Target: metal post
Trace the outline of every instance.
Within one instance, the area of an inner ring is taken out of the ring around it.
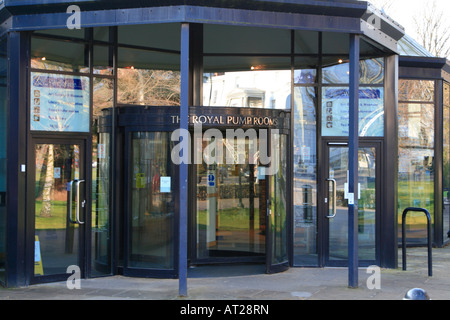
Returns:
[[[188,186],[188,164],[183,162],[179,166],[179,296],[187,296],[187,230]],[[184,22],[181,26],[181,59],[180,63],[181,77],[180,108],[180,129],[187,132],[189,119],[189,24]]]
[[[359,137],[359,123],[358,119],[359,109],[359,68],[360,46],[360,39],[359,35],[351,34],[350,39],[349,66],[350,64],[349,99],[349,176],[348,191],[349,195],[348,208],[348,274],[348,286],[351,288],[358,288],[358,189],[358,159]]]
[[[428,256],[428,276],[432,277],[432,227],[431,216],[428,210],[422,208],[418,208],[408,207],[403,211],[402,218],[402,269],[406,271],[406,216],[409,211],[419,212],[423,212],[426,216],[427,220],[427,242],[428,250],[427,248]]]

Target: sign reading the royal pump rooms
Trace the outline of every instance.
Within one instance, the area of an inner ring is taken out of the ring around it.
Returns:
[[[40,131],[79,132],[89,132],[89,81],[87,77],[41,73],[33,72],[31,75],[31,99],[30,116],[31,130]]]
[[[349,136],[349,88],[335,88],[325,88],[322,101],[322,136]],[[367,137],[376,137],[384,135],[384,105],[383,88],[363,88],[359,90],[359,135]]]
[[[278,125],[278,119],[265,116],[243,116],[221,115],[189,115],[189,123],[194,125],[198,124],[205,125],[240,125],[263,126],[274,126]],[[171,116],[172,124],[178,124],[180,120],[180,117],[176,115]]]

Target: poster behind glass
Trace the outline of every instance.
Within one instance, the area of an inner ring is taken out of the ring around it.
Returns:
[[[322,104],[322,136],[349,136],[349,88],[341,87],[329,87],[323,89]],[[364,137],[380,137],[384,136],[384,89],[379,87],[368,87],[359,89],[359,136]]]
[[[30,129],[34,131],[78,132],[89,132],[89,123],[90,116],[89,107],[90,103],[89,90],[89,78],[80,76],[31,72],[30,99]]]

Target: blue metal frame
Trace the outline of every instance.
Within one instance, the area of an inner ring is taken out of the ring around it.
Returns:
[[[179,294],[181,296],[187,296],[187,260],[188,238],[188,167],[188,163],[181,163],[179,167],[179,224]],[[185,132],[188,132],[189,119],[190,77],[190,69],[189,58],[190,54],[189,50],[190,46],[190,28],[189,24],[183,23],[181,26],[181,60],[180,64],[181,74],[180,111],[180,129]]]
[[[348,222],[349,223],[348,230],[348,266],[349,278],[348,283],[349,287],[354,288],[358,287],[358,197],[358,160],[359,138],[359,77],[360,39],[359,35],[350,34],[350,49],[349,53],[350,59],[349,65],[350,69],[350,94],[349,119],[349,194],[354,194],[354,202],[352,205],[349,200],[348,211],[349,215]]]

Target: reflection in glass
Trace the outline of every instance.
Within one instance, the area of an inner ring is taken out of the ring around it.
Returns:
[[[406,101],[429,102],[434,102],[434,81],[422,80],[409,80],[401,79],[399,82],[399,101]]]
[[[204,73],[203,79],[203,105],[212,107],[217,106],[241,107],[256,108],[281,109],[290,109],[291,79],[291,70],[277,70],[271,71],[267,70],[265,71],[249,71],[233,72],[211,73]]]
[[[316,133],[316,95],[314,87],[296,87],[294,93],[294,143],[293,168],[294,172],[293,181],[294,194],[293,198],[294,204],[294,265],[308,265],[313,266],[318,264],[317,247],[317,160]]]
[[[258,142],[250,139],[245,141],[238,140],[218,139],[210,143],[199,139],[196,145],[203,150],[209,145],[213,149],[223,148],[224,156],[228,150],[233,150],[238,143],[245,146],[245,160],[240,164],[225,163],[221,164],[208,164],[204,161],[197,165],[197,251],[197,259],[228,257],[234,257],[265,256],[265,238],[267,198],[266,178],[258,164],[258,153],[252,153]]]
[[[301,70],[295,70],[294,73],[294,84],[311,84],[315,83],[317,78],[317,70],[315,69],[303,69]]]
[[[75,219],[76,194],[77,188],[72,183],[72,199],[68,190],[69,182],[80,179],[80,150],[78,145],[72,145],[38,144],[35,149],[36,170],[35,177],[35,244],[35,268],[34,272],[35,276],[41,275],[64,274],[70,265],[79,265],[78,258],[79,225],[70,221]],[[69,214],[69,207],[72,207],[72,215]]]
[[[166,269],[174,269],[174,255],[175,193],[176,183],[174,179],[177,170],[171,159],[172,144],[169,132],[133,132],[131,138],[131,166],[129,184],[131,190],[129,226],[129,247],[128,267]]]
[[[443,239],[446,239],[447,233],[450,229],[450,83],[444,83],[444,87],[443,91],[444,97],[443,102],[443,231]]]
[[[176,106],[180,104],[180,55],[175,53],[169,53],[118,47],[118,74],[117,95],[118,103],[123,104],[158,106]]]
[[[434,222],[434,104],[408,103],[400,103],[398,108],[399,130],[399,158],[398,193],[399,209],[398,213],[399,223],[399,239],[401,239],[401,218],[403,210],[408,207],[418,207],[428,209]],[[407,229],[407,236],[408,242],[421,243],[426,243],[426,226],[427,222],[424,214],[411,212],[406,219]]]
[[[273,151],[277,153],[279,164],[279,168],[276,174],[265,176],[269,179],[270,211],[268,225],[271,229],[271,245],[272,251],[271,262],[273,265],[288,262],[287,251],[287,246],[288,232],[286,215],[287,217],[287,205],[286,200],[288,190],[287,189],[287,178],[286,174],[287,158],[287,136],[285,135],[280,135],[279,141],[273,140],[272,142],[277,144]]]
[[[358,250],[359,260],[372,261],[376,260],[376,159],[375,148],[360,148],[358,154],[358,173],[360,197],[358,201]],[[336,206],[336,217],[329,219],[329,260],[348,260],[348,198],[346,197],[348,176],[348,147],[329,147],[329,168],[328,177],[336,181],[336,199],[332,199],[332,183],[330,183],[329,207]]]
[[[107,46],[93,46],[93,70],[94,74],[103,75],[113,75],[113,47]]]
[[[111,110],[113,106],[113,80],[104,78],[94,78],[93,107],[92,144],[92,211],[91,215],[92,219],[91,250],[92,255],[91,260],[91,275],[94,276],[111,273],[111,185],[111,131],[112,129]]]
[[[79,43],[63,41],[52,40],[40,38],[32,38],[31,43],[31,68],[48,70],[61,71],[78,72],[85,73],[89,72],[89,67],[86,61],[85,56],[87,45]]]
[[[382,84],[384,80],[384,58],[377,58],[373,59],[361,60],[359,64],[360,84]],[[322,75],[324,84],[349,84],[349,66],[348,59],[342,58],[336,58],[335,65],[323,68]]]

